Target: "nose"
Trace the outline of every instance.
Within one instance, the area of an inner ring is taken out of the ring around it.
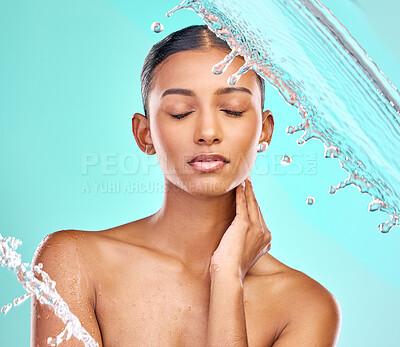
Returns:
[[[215,112],[205,112],[200,114],[197,118],[196,126],[194,134],[194,142],[200,144],[210,145],[222,142],[222,131],[221,127],[220,120]]]

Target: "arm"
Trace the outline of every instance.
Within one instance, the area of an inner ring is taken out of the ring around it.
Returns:
[[[211,275],[211,285],[210,304],[208,322],[208,331],[207,335],[208,347],[218,347],[229,346],[240,347],[248,346],[245,320],[245,316],[243,300],[243,287],[238,277],[227,275],[218,271],[213,271]]]
[[[212,257],[210,266],[211,282],[210,302],[207,335],[207,347],[244,347],[248,345],[243,297],[243,281],[248,271],[261,256],[270,250],[271,235],[266,225],[256,201],[250,180],[246,179],[245,185],[239,185],[236,189],[236,215],[233,221],[224,234]]]
[[[95,340],[102,346],[101,335],[94,311],[95,294],[88,268],[88,263],[82,250],[83,244],[83,232],[68,230],[54,233],[48,236],[39,246],[34,256],[33,265],[43,263],[43,269],[56,284],[56,290],[68,305],[70,310],[80,321],[82,325]],[[40,347],[48,346],[47,341],[48,338],[57,336],[65,327],[61,319],[54,314],[53,310],[37,301],[36,298],[32,297],[31,324],[31,346]],[[66,347],[71,346],[83,346],[83,342],[79,342],[75,337],[72,337],[67,341],[61,344]]]

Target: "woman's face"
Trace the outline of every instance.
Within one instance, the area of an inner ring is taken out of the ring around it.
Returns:
[[[224,74],[216,75],[211,72],[212,66],[222,60],[226,54],[223,50],[213,48],[205,50],[194,50],[176,53],[170,56],[156,68],[149,97],[149,117],[151,138],[162,170],[166,178],[176,186],[192,194],[207,196],[216,196],[226,193],[241,183],[249,174],[255,162],[259,141],[269,141],[272,134],[273,121],[269,111],[262,114],[261,103],[261,91],[254,72],[250,71],[243,75],[235,86],[228,86],[227,81],[228,76],[236,72],[245,60],[236,57]],[[207,153],[222,155],[226,160],[216,157],[198,157],[194,163],[190,163],[194,156]]]

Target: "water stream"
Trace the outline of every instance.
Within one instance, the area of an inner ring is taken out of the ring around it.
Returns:
[[[368,207],[370,211],[381,211],[389,214],[389,219],[379,224],[379,230],[384,233],[389,232],[394,225],[399,225],[400,201],[400,158],[397,153],[400,142],[400,93],[335,16],[319,0],[261,0],[244,2],[236,0],[186,0],[169,12],[168,16],[183,8],[190,9],[198,13],[213,32],[228,43],[233,51],[213,67],[213,73],[223,73],[235,56],[242,55],[246,63],[227,80],[229,84],[234,85],[243,73],[252,69],[266,79],[281,95],[287,103],[298,108],[303,123],[286,128],[288,134],[303,132],[296,142],[303,146],[309,139],[319,139],[325,146],[324,157],[337,159],[342,168],[348,172],[348,179],[328,188],[330,195],[349,185],[355,185],[360,192],[371,195],[371,201]]]
[[[244,56],[245,63],[240,70],[228,79],[228,84],[235,84],[243,73],[252,69],[261,75],[279,92],[286,102],[297,107],[302,123],[287,127],[287,134],[303,133],[296,141],[301,146],[314,137],[325,145],[324,157],[336,159],[342,168],[349,173],[346,180],[328,188],[328,192],[332,194],[349,185],[355,185],[361,192],[371,195],[369,210],[385,212],[390,218],[379,225],[379,230],[385,233],[390,231],[395,225],[399,226],[400,200],[400,159],[397,152],[400,142],[400,94],[338,19],[319,0],[259,0],[255,1],[221,0],[186,0],[166,15],[171,16],[175,11],[185,8],[194,10],[217,35],[227,41],[233,51],[224,60],[216,64],[212,69],[215,74],[223,73],[236,55]],[[49,337],[48,343],[55,346],[68,339],[73,335],[89,346],[99,346],[69,310],[67,305],[55,290],[55,284],[39,266],[33,268],[27,263],[22,263],[20,254],[15,251],[21,242],[13,237],[3,238],[0,234],[0,264],[14,272],[27,293],[13,301],[15,307],[34,295],[43,304],[48,305],[66,323],[66,328],[56,337]],[[0,311],[5,314],[11,309],[12,304],[6,304]],[[162,31],[162,25],[154,23],[152,29],[157,32]],[[289,165],[291,160],[287,156],[281,160],[283,165]],[[312,204],[315,199],[310,195],[305,203]]]

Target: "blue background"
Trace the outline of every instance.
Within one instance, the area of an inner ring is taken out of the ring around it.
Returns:
[[[137,2],[130,0],[11,1],[0,0],[0,159],[0,202],[1,206],[0,233],[4,236],[14,236],[24,241],[20,249],[24,262],[30,262],[36,246],[48,233],[64,229],[100,230],[129,222],[153,213],[161,206],[163,177],[155,156],[147,157],[137,147],[131,132],[131,116],[136,112],[142,112],[139,78],[140,70],[145,56],[152,45],[167,34],[188,25],[203,23],[193,11],[183,10],[166,19],[165,13],[179,3],[171,0]],[[252,174],[256,194],[266,222],[273,234],[271,254],[286,264],[304,272],[321,283],[335,295],[342,307],[343,325],[338,346],[399,346],[400,340],[397,319],[400,308],[400,241],[399,228],[395,228],[388,234],[380,234],[376,226],[388,217],[381,212],[371,213],[367,209],[370,198],[351,187],[330,196],[327,189],[347,177],[335,159],[323,159],[323,145],[316,139],[299,148],[296,137],[285,135],[286,126],[301,123],[296,109],[287,105],[273,88],[266,86],[266,107],[274,112],[275,130],[271,146],[258,158]],[[350,31],[395,85],[400,86],[399,4],[392,0],[373,1],[325,0],[324,2]],[[26,302],[0,317],[0,346],[29,346],[30,304]],[[2,268],[0,272],[0,307],[24,293],[14,274]],[[152,21],[161,21],[166,28],[160,35],[150,31]],[[293,164],[287,167],[279,166],[280,157],[285,154],[293,157]],[[316,203],[310,207],[304,202],[309,194],[315,197]]]

